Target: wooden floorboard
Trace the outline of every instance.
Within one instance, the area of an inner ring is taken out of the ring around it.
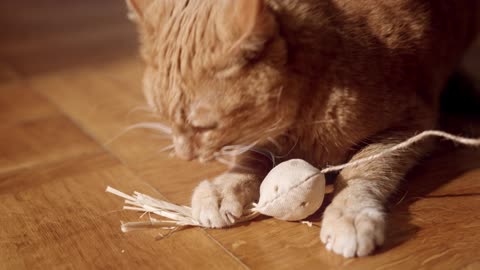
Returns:
[[[136,51],[136,35],[133,26],[127,21],[122,1],[82,1],[71,5],[61,1],[48,0],[38,4],[14,2],[0,4],[1,22],[8,26],[0,32],[4,40],[0,45],[0,214],[0,269],[47,269],[51,268],[74,269],[153,269],[422,269],[480,269],[480,217],[480,152],[446,145],[440,151],[425,161],[411,173],[392,205],[386,245],[369,258],[345,259],[326,251],[318,236],[322,209],[310,218],[314,226],[263,218],[225,230],[186,229],[160,241],[154,239],[161,231],[153,230],[125,234],[120,231],[120,220],[137,220],[139,215],[120,211],[122,200],[103,192],[108,185],[129,192],[136,190],[178,203],[189,204],[192,190],[200,180],[213,177],[225,168],[220,165],[180,161],[159,150],[170,144],[169,138],[154,132],[139,129],[121,133],[131,124],[159,119],[146,111],[141,89],[142,66]],[[480,130],[479,120],[471,120],[469,130]],[[469,67],[476,67],[476,56],[474,52],[467,63]],[[20,16],[4,13],[14,9]],[[58,17],[45,15],[58,13]]]
[[[157,195],[152,188],[137,180],[132,173],[109,155],[99,154],[87,155],[59,163],[38,166],[1,176],[0,197],[0,205],[2,229],[0,235],[2,252],[0,253],[1,269],[49,269],[56,268],[79,269],[153,269],[160,267],[164,269],[184,269],[194,267],[209,269],[243,269],[244,265],[225,251],[201,230],[189,230],[160,241],[153,240],[159,233],[155,231],[125,234],[120,231],[120,220],[137,220],[139,215],[122,213],[119,209],[119,199],[104,192],[106,186],[111,185],[123,190],[139,190]]]
[[[47,269],[52,267],[86,269],[97,268],[150,269],[160,266],[170,269],[187,268],[193,266],[210,269],[244,269],[244,265],[214,241],[202,230],[189,230],[159,242],[154,240],[159,232],[124,234],[120,231],[120,220],[138,220],[138,215],[127,215],[119,211],[122,201],[104,192],[108,185],[124,190],[136,190],[162,197],[151,186],[140,180],[117,157],[113,156],[100,144],[53,104],[25,88],[16,90],[26,98],[24,103],[18,101],[18,106],[35,104],[23,109],[13,106],[8,112],[9,122],[0,128],[0,223],[2,227],[0,235],[0,269]],[[11,82],[6,88],[0,87],[0,93],[10,90]],[[37,115],[31,110],[37,110]]]

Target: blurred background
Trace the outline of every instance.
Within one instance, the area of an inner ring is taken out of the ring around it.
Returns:
[[[136,55],[136,47],[137,41],[134,27],[126,18],[126,9],[124,1],[106,0],[98,1],[92,0],[74,1],[46,0],[44,1],[3,1],[0,5],[0,36],[1,40],[0,51],[2,62],[7,63],[18,72],[27,75],[54,71],[75,66],[100,64],[120,58]]]

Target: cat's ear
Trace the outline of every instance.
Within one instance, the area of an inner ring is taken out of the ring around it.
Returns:
[[[128,15],[131,20],[137,22],[143,21],[144,15],[144,13],[147,8],[154,0],[126,0],[126,2],[128,9],[129,13]]]
[[[265,0],[221,0],[224,6],[223,13],[222,25],[232,41],[232,49],[237,49],[251,51],[253,52],[262,50],[265,44],[277,31],[277,25],[273,13],[265,3]]]

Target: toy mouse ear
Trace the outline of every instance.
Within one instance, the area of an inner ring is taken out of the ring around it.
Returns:
[[[143,20],[145,9],[155,0],[126,0],[127,8],[128,6],[129,13],[128,15],[130,19],[137,22]]]

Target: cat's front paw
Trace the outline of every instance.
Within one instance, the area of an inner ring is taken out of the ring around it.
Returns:
[[[238,218],[242,216],[245,206],[258,198],[258,185],[253,181],[247,181],[243,178],[236,175],[227,175],[216,180],[215,182],[203,181],[195,190],[192,197],[192,212],[195,219],[200,222],[202,226],[213,228],[221,228],[233,225]]]
[[[330,205],[326,210],[324,214],[320,235],[321,241],[325,244],[327,249],[345,257],[364,256],[371,254],[377,246],[382,245],[384,241],[385,225],[385,216],[382,210],[376,208],[368,207],[357,209],[346,206],[340,206]]]

